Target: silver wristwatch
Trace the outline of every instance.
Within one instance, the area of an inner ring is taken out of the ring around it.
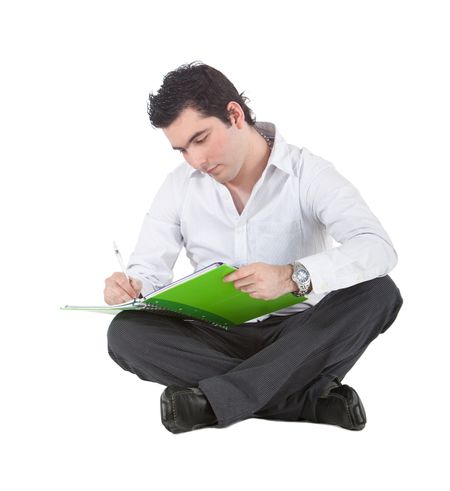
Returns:
[[[294,266],[293,267],[293,273],[291,279],[295,282],[298,287],[298,292],[292,292],[292,294],[299,297],[305,295],[309,291],[311,284],[311,278],[309,273],[305,266],[299,261],[296,261],[290,265]]]

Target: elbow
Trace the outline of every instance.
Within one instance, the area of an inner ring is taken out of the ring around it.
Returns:
[[[396,251],[392,246],[391,248],[388,257],[388,269],[387,273],[388,273],[393,270],[396,266],[398,262],[398,255]]]
[[[387,243],[387,242],[383,240],[384,260],[384,270],[383,275],[386,275],[395,268],[398,262],[398,256],[397,252],[391,243]]]
[[[374,272],[377,271],[376,276],[384,276],[386,275],[395,268],[398,262],[398,255],[391,241],[384,238],[379,236],[372,236],[370,242],[370,258],[367,263],[372,267]]]

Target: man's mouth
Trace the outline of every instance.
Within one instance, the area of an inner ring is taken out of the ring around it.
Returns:
[[[214,173],[215,169],[217,169],[219,165],[215,165],[217,166],[212,167],[208,170],[207,171],[208,174]]]

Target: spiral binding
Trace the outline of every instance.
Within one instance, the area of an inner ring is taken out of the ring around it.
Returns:
[[[151,304],[140,302],[139,301],[139,305],[134,304],[139,310],[163,312],[166,315],[171,317],[180,318],[184,320],[188,319],[189,320],[193,320],[197,322],[204,323],[208,325],[213,325],[213,326],[228,330],[228,326],[223,325],[206,319],[200,319],[181,313],[166,309],[166,308]]]

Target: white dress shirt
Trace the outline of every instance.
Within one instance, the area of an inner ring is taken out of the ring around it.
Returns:
[[[336,170],[333,164],[303,148],[288,144],[271,122],[256,122],[257,128],[274,141],[267,165],[254,187],[242,213],[238,213],[229,190],[211,176],[193,168],[185,161],[169,173],[157,193],[144,219],[138,240],[127,267],[127,273],[143,282],[142,294],[145,295],[173,281],[173,267],[183,246],[195,272],[214,262],[222,262],[237,266],[258,262],[280,265],[286,265],[298,259],[307,268],[311,276],[313,289],[305,302],[277,311],[276,315],[290,314],[304,310],[316,304],[329,292],[351,286],[389,273],[397,263],[397,254],[387,233],[354,186]],[[247,322],[254,322],[269,317],[265,315]],[[340,245],[333,248],[333,237]]]

